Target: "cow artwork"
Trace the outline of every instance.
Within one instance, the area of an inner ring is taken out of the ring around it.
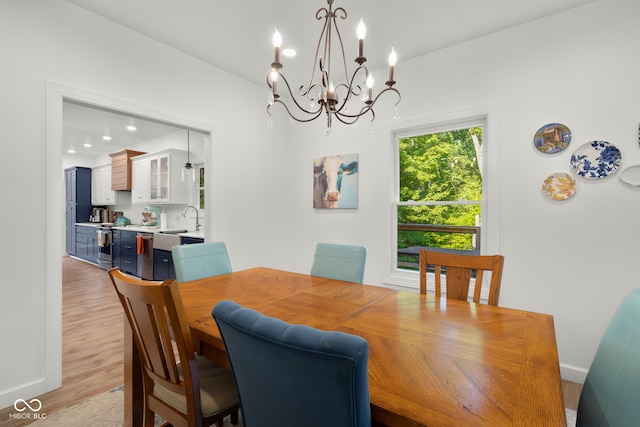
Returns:
[[[314,159],[314,171],[313,208],[357,208],[358,195],[357,190],[358,154],[349,154],[347,155],[336,155],[323,157]]]

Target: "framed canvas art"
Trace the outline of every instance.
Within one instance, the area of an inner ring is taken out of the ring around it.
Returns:
[[[358,154],[345,154],[314,158],[313,207],[319,209],[353,209],[358,207]]]

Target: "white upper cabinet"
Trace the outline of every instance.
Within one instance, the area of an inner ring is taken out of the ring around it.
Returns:
[[[91,174],[92,178],[91,202],[93,206],[108,205],[113,205],[117,204],[117,193],[111,189],[111,179],[112,175],[111,164],[104,165],[92,168]]]
[[[186,151],[170,149],[138,156],[131,157],[132,173],[132,180],[131,203],[176,204],[189,204],[192,197],[189,184],[181,181],[181,170],[187,159]]]

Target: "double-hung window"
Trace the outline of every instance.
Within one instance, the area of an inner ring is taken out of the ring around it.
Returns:
[[[397,129],[394,133],[396,156],[396,172],[392,250],[392,276],[401,280],[394,283],[407,287],[417,287],[420,249],[426,249],[449,253],[472,254],[489,253],[496,250],[495,226],[487,227],[487,193],[497,193],[488,186],[488,181],[497,182],[497,170],[488,177],[487,152],[487,130],[490,113],[461,114],[444,121],[428,122],[403,129]],[[492,229],[492,233],[486,233],[487,228]],[[490,223],[495,225],[495,217]],[[491,143],[496,144],[495,137]]]

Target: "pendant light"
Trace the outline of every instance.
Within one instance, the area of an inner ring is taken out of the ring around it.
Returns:
[[[182,169],[182,182],[195,182],[195,169],[190,162],[190,153],[189,134],[189,130],[187,130],[187,161]]]

